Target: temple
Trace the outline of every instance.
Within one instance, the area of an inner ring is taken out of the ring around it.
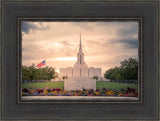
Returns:
[[[97,81],[101,79],[101,68],[88,67],[84,60],[84,52],[83,54],[82,49],[81,34],[80,37],[79,52],[77,54],[77,61],[74,66],[75,67],[60,68],[60,76],[61,78],[66,77],[68,78],[66,80],[65,78],[64,86],[65,90],[82,89],[82,88],[91,89],[95,89],[96,87],[96,79],[95,81],[94,77],[98,77],[97,80]]]

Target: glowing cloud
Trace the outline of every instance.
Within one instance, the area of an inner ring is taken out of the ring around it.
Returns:
[[[42,61],[42,60],[46,60],[46,66],[50,66],[54,67],[58,71],[62,67],[72,67],[76,61],[77,51],[78,53],[79,40],[79,36],[80,32],[82,36],[82,47],[84,55],[84,59],[88,66],[98,67],[102,68],[102,73],[104,73],[107,69],[112,68],[116,66],[119,66],[120,62],[129,57],[138,58],[138,22],[118,22],[115,21],[111,22],[22,22],[22,34],[23,32],[22,40],[22,65],[32,65],[32,62],[36,64]]]

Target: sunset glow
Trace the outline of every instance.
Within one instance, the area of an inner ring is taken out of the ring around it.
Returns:
[[[102,75],[107,70],[116,66],[119,66],[121,61],[130,57],[138,59],[138,22],[122,22],[114,21],[112,22],[22,22],[22,65],[31,65],[34,63],[35,65],[44,60],[46,60],[46,66],[50,66],[54,67],[57,72],[59,72],[59,68],[72,67],[75,63],[77,59],[77,55],[80,37],[81,32],[82,45],[82,49],[84,54],[84,60],[89,67],[98,67],[102,68]]]
[[[61,57],[59,58],[55,58],[55,60],[62,61],[76,61],[77,58],[75,57]]]

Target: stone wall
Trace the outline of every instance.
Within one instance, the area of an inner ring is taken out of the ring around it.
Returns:
[[[101,68],[94,68],[94,76],[98,76],[100,80],[101,76]]]
[[[73,76],[71,77],[80,77],[80,69],[78,68],[73,68]]]
[[[89,77],[88,72],[88,68],[82,68],[81,71],[81,77]]]
[[[92,89],[96,90],[96,80],[94,80],[90,78],[84,77],[80,78],[72,77],[74,78],[69,78],[65,80],[64,81],[64,90],[75,90],[88,89]]]
[[[67,68],[60,68],[60,77],[67,76],[68,78],[71,77],[88,77],[93,78],[94,76],[98,76],[99,77],[98,81],[101,77],[101,68],[97,68],[91,67],[87,68],[87,67],[80,68],[76,67],[75,68],[69,67]]]

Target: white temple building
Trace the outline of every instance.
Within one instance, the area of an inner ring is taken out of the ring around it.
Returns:
[[[80,36],[79,52],[77,54],[77,61],[74,66],[75,67],[60,68],[60,76],[61,78],[65,76],[66,77],[68,78],[64,80],[64,88],[65,90],[69,90],[84,89],[82,88],[89,89],[96,89],[96,80],[92,78],[96,76],[98,77],[98,80],[97,81],[101,79],[101,68],[88,67],[86,63],[84,61],[84,53],[82,52],[81,35]]]

